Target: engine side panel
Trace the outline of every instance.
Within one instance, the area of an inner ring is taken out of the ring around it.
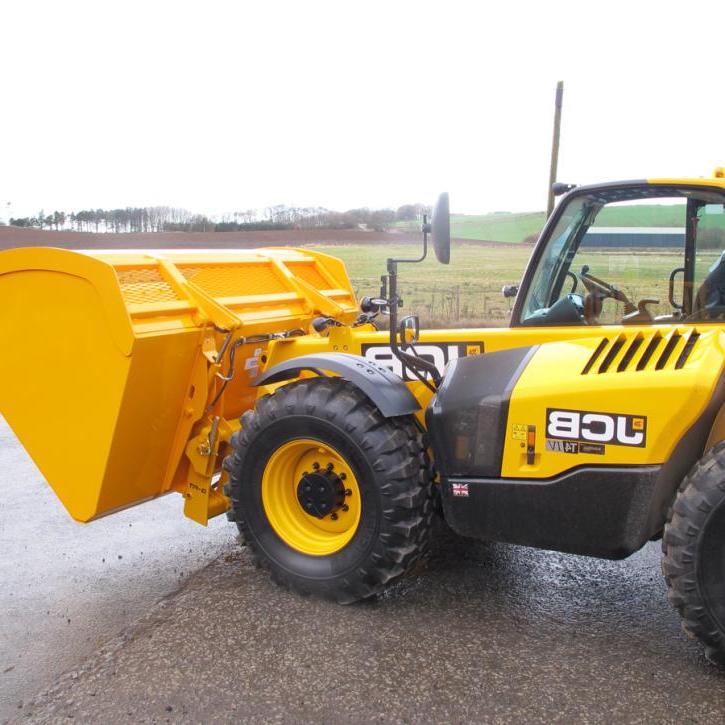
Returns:
[[[712,330],[699,335],[691,346],[684,361],[679,363],[691,332],[666,329],[649,357],[650,340],[642,339],[630,359],[626,359],[640,333],[621,333],[600,350],[601,342],[591,339],[541,345],[522,373],[511,396],[501,475],[507,478],[549,479],[580,466],[619,465],[653,465],[666,463],[682,437],[701,416],[711,401],[722,371],[725,354],[722,332]],[[521,430],[535,428],[535,454],[531,460]]]
[[[441,478],[444,509],[450,525],[462,534],[609,558],[620,558],[633,552],[661,530],[666,512],[680,480],[702,453],[717,413],[725,399],[723,334],[718,330],[697,331],[668,328],[649,332],[617,332],[613,338],[555,342],[521,350],[517,367],[512,356],[509,375],[491,376],[491,371],[506,363],[498,352],[459,362],[428,408],[428,425]],[[502,446],[500,459],[494,455],[496,445]]]

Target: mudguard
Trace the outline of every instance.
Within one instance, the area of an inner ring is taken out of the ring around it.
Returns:
[[[389,369],[359,356],[343,353],[320,353],[295,358],[282,362],[265,371],[253,384],[257,387],[281,382],[299,377],[301,371],[308,370],[321,374],[325,371],[330,371],[358,387],[376,406],[385,417],[393,417],[412,414],[420,409],[419,403],[403,381]]]

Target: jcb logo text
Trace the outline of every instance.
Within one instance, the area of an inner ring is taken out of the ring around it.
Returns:
[[[645,416],[640,416],[557,409],[547,409],[547,437],[551,438],[619,445],[642,447],[646,446],[646,432],[647,420]]]

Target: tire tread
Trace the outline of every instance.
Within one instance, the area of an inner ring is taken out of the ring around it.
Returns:
[[[698,550],[700,539],[710,513],[725,500],[725,441],[719,443],[703,456],[681,483],[672,506],[668,512],[662,540],[662,570],[668,590],[668,600],[681,616],[683,629],[687,635],[704,643],[709,660],[725,665],[725,634],[711,616],[698,584],[697,573]]]
[[[241,429],[232,438],[232,453],[223,461],[230,478],[224,490],[233,502],[228,517],[235,522],[257,565],[270,572],[273,580],[281,586],[304,596],[314,593],[345,604],[374,597],[391,583],[409,571],[428,553],[434,509],[430,468],[420,429],[411,416],[385,418],[366,396],[352,384],[337,378],[310,378],[291,383],[258,400],[254,411],[246,411],[241,418]],[[263,434],[265,428],[281,416],[295,413],[314,415],[336,424],[356,441],[365,452],[378,476],[386,479],[378,489],[382,500],[379,536],[366,560],[353,572],[334,580],[334,585],[320,588],[305,583],[277,565],[256,544],[241,504],[240,494],[245,461],[251,454],[256,437]]]

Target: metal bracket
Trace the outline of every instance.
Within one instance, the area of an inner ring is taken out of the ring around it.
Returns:
[[[209,519],[226,512],[230,506],[230,501],[223,493],[223,481],[224,473],[217,475],[216,464],[220,444],[229,440],[235,429],[233,425],[216,415],[209,425],[204,427],[199,434],[189,441],[186,448],[186,455],[190,463],[186,488],[184,495],[185,500],[184,509],[185,515],[200,524],[207,525]]]

